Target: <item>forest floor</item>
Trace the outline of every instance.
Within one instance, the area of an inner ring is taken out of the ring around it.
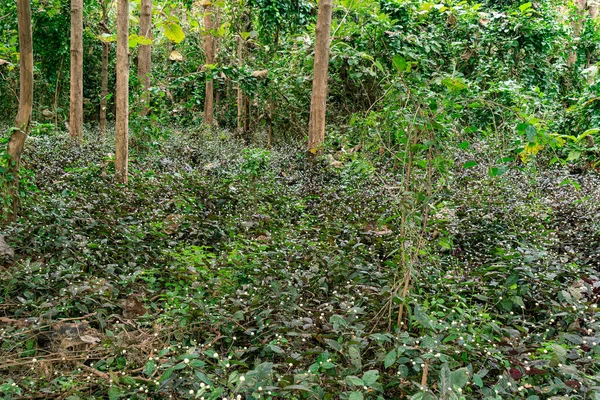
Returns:
[[[33,135],[27,143],[23,188],[26,192],[21,219],[2,232],[16,255],[4,256],[0,276],[0,396],[11,398],[111,399],[126,398],[282,399],[321,398],[329,399],[600,398],[600,277],[600,178],[597,173],[559,167],[512,168],[500,176],[490,176],[484,167],[465,168],[458,161],[438,187],[426,221],[410,195],[399,189],[399,172],[386,163],[370,160],[348,150],[343,157],[310,163],[299,146],[280,146],[268,152],[233,141],[226,133],[179,132],[133,153],[128,186],[113,184],[112,144],[96,144],[90,135],[82,146],[75,146],[62,134]],[[408,254],[413,256],[413,278],[406,297],[400,291]],[[407,324],[396,330],[399,304],[408,310]],[[468,156],[459,149],[447,157],[460,160]],[[416,218],[401,220],[412,209]]]

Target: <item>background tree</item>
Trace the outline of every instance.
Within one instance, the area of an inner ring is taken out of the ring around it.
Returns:
[[[117,13],[117,71],[116,94],[116,138],[115,169],[117,182],[126,184],[128,180],[128,126],[129,120],[128,116],[129,108],[129,61],[128,56],[129,40],[128,36],[129,24],[129,5],[128,0],[118,0]]]
[[[70,94],[70,136],[74,139],[81,141],[83,136],[83,0],[71,0],[71,45]]]
[[[107,112],[108,82],[108,73],[109,59],[111,44],[106,38],[101,39],[102,45],[102,53],[101,76],[101,90],[100,101],[99,120],[100,136],[103,140],[106,134]],[[110,34],[109,25],[108,5],[110,0],[101,0],[100,4],[101,8],[101,15],[100,30],[102,34],[107,36]]]
[[[151,45],[140,45],[138,56],[138,71],[139,79],[143,89],[142,99],[143,105],[141,112],[142,115],[147,115],[150,108],[150,94],[148,90],[150,86],[151,60]],[[140,20],[139,35],[152,40],[152,0],[141,0],[140,9]]]
[[[215,62],[215,50],[213,34],[213,8],[211,0],[203,0],[201,4],[204,11],[204,48],[206,56],[206,73],[212,75],[212,66]],[[204,122],[209,125],[213,125],[214,105],[214,81],[211,75],[206,80],[206,90],[204,106]]]
[[[33,104],[33,55],[32,32],[30,0],[17,0],[18,27],[18,34],[20,61],[20,77],[19,106],[17,115],[15,119],[15,127],[10,137],[8,145],[8,167],[7,165],[8,176],[5,184],[6,192],[5,198],[12,203],[8,205],[7,216],[9,221],[15,220],[17,215],[19,204],[18,194],[19,172],[21,157],[29,130],[31,119]]]
[[[308,141],[308,150],[314,154],[322,144],[324,140],[326,118],[327,86],[329,58],[330,35],[333,3],[333,0],[320,0],[319,7],[316,30],[314,65],[312,92],[310,115]]]

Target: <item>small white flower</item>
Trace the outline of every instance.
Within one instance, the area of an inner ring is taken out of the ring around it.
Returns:
[[[245,380],[245,376],[241,375],[243,376],[240,376],[239,380],[240,382],[244,382]]]
[[[187,358],[186,358],[183,360],[185,364],[189,364],[190,360]]]

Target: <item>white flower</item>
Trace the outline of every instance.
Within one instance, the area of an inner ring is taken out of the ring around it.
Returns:
[[[183,360],[185,364],[189,364],[190,360],[187,358],[186,358]]]
[[[241,375],[243,376],[240,376],[239,380],[240,382],[244,382],[245,380],[245,376]]]

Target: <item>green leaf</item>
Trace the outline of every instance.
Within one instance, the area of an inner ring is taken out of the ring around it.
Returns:
[[[393,58],[393,64],[396,69],[400,72],[404,72],[407,70],[408,64],[405,59],[405,58],[399,55],[395,55]]]
[[[529,3],[525,3],[519,6],[519,8],[521,12],[525,12],[526,11],[532,7],[532,3],[528,2]]]
[[[128,47],[130,48],[134,48],[140,45],[151,45],[153,41],[149,38],[135,34],[130,34],[128,40]]]
[[[328,370],[326,369],[330,369],[335,368],[335,364],[325,361],[327,362],[323,362],[321,365],[322,368]]]
[[[240,310],[236,312],[232,315],[232,318],[239,321],[244,319],[244,313]]]
[[[478,375],[476,373],[473,377],[473,380],[474,384],[481,388],[483,387],[483,382],[482,378]]]
[[[363,380],[356,376],[351,375],[346,377],[346,381],[351,384],[356,386],[360,386],[361,387],[365,385],[363,381]]]
[[[371,385],[377,381],[379,376],[379,371],[375,370],[369,370],[363,374],[362,380],[366,386],[370,386]]]
[[[499,176],[504,174],[508,169],[506,166],[499,166],[497,167],[493,167],[489,168],[488,173],[488,174],[490,177],[494,177]]]
[[[454,387],[459,388],[463,388],[468,382],[468,369],[466,368],[461,368],[456,370],[451,373],[451,382],[453,386]]]
[[[580,135],[576,138],[576,141],[580,141],[585,138],[585,137],[590,135],[594,135],[599,132],[600,132],[600,128],[593,128],[588,130],[587,130]]]
[[[155,361],[153,360],[149,360],[145,365],[145,373],[147,376],[151,376],[155,370]]]
[[[350,400],[363,400],[363,398],[364,398],[362,393],[357,391],[353,391],[355,392],[351,392],[348,398]]]
[[[358,347],[354,345],[350,345],[348,349],[348,354],[350,358],[352,364],[355,368],[360,369],[362,368],[362,361],[360,351]]]
[[[564,363],[566,362],[566,358],[567,352],[561,345],[554,343],[552,343],[551,346],[554,353],[557,357],[559,361],[559,362]]]
[[[425,328],[433,328],[430,317],[424,312],[422,310],[420,306],[419,305],[415,305],[414,310],[414,315],[415,319],[419,324]]]
[[[120,390],[117,386],[111,386],[109,390],[108,391],[108,396],[109,400],[117,400],[121,398],[122,394]]]
[[[311,392],[310,388],[304,385],[290,385],[283,388],[285,390],[298,390],[307,392]]]
[[[161,383],[165,381],[171,377],[174,371],[174,369],[172,368],[168,368],[170,369],[165,370],[161,376],[161,377],[159,380]]]
[[[464,166],[463,167],[467,169],[467,168],[471,168],[477,165],[478,163],[475,161],[468,161],[462,165]]]
[[[342,349],[342,345],[338,342],[332,339],[324,339],[325,342],[336,351],[341,351]]]
[[[567,161],[574,161],[579,159],[581,155],[581,151],[573,150],[568,154]]]
[[[394,364],[396,360],[397,356],[396,350],[394,349],[395,350],[391,350],[386,356],[384,360],[384,368],[388,368]]]
[[[185,37],[185,33],[179,24],[172,22],[168,22],[164,24],[164,33],[167,38],[175,43],[179,43],[183,41]]]
[[[469,142],[465,141],[464,141],[460,143],[458,147],[461,149],[466,149],[470,146]]]
[[[451,387],[451,374],[447,363],[445,363],[440,370],[440,389],[442,394],[444,394],[448,392],[448,389],[452,388]]]

